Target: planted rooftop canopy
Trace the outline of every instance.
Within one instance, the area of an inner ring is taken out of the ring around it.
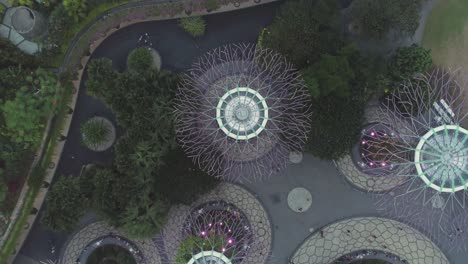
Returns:
[[[302,150],[309,128],[309,104],[310,96],[301,77],[290,63],[281,55],[271,50],[259,48],[254,45],[239,44],[224,46],[211,51],[199,59],[185,75],[176,97],[176,128],[179,141],[188,155],[203,169],[214,176],[240,182],[267,178],[285,166],[290,152]]]
[[[387,140],[378,144],[382,137],[374,137],[368,138],[366,144],[372,144],[386,149],[377,151],[385,153],[386,159],[391,161],[375,167],[369,167],[368,170],[392,170],[389,174],[380,174],[384,177],[399,177],[403,179],[402,184],[394,188],[379,198],[379,204],[386,213],[403,221],[412,223],[430,231],[443,240],[454,243],[458,240],[463,241],[466,234],[459,230],[467,230],[466,221],[459,221],[462,225],[455,223],[454,219],[467,218],[468,162],[467,100],[467,93],[466,86],[459,83],[459,77],[456,71],[449,71],[437,69],[429,73],[419,75],[404,82],[392,95],[388,96],[380,106],[379,116],[381,123],[394,133],[392,140]]]

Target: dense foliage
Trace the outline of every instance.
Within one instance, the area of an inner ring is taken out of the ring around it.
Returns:
[[[87,11],[87,0],[63,0],[62,4],[67,12],[68,16],[72,18],[77,22],[86,17]]]
[[[223,236],[215,234],[209,234],[209,236],[204,238],[192,235],[184,239],[179,246],[175,259],[175,264],[185,264],[190,261],[193,255],[193,252],[200,252],[201,250],[205,251],[218,250],[223,247],[225,243],[225,239]],[[227,256],[230,252],[222,252]]]
[[[158,232],[165,222],[169,206],[176,203],[191,203],[200,194],[214,187],[217,181],[202,172],[192,163],[176,145],[171,103],[178,83],[178,77],[166,71],[159,71],[149,68],[143,68],[137,71],[131,70],[120,73],[112,69],[112,62],[106,59],[92,60],[88,66],[88,80],[86,84],[87,92],[102,99],[115,113],[119,125],[126,129],[126,133],[116,144],[116,158],[113,166],[109,168],[96,167],[88,171],[83,179],[92,182],[87,189],[91,198],[88,205],[97,211],[112,224],[131,237],[141,238],[151,236]],[[54,216],[60,219],[60,214]]]
[[[198,37],[203,36],[205,32],[206,24],[203,18],[199,16],[195,17],[185,17],[180,19],[179,24],[184,30],[192,36],[194,37]]]
[[[339,13],[337,4],[333,0],[329,1],[323,0],[297,0],[293,1],[287,1],[281,8],[272,25],[268,27],[268,33],[263,35],[262,45],[277,51],[288,57],[290,61],[300,68],[318,61],[322,55],[338,49],[342,44],[341,35],[338,30],[338,21]]]
[[[355,142],[363,120],[364,106],[375,90],[382,89],[378,77],[385,72],[380,68],[376,58],[362,56],[355,46],[351,44],[342,47],[333,55],[325,54],[319,62],[303,70],[304,78],[314,99],[312,105],[313,114],[312,119],[312,128],[307,147],[310,152],[318,157],[325,159],[336,159],[347,153]]]
[[[4,38],[0,38],[0,69],[3,70],[10,66],[16,66],[21,65],[25,68],[31,68],[36,66],[37,62],[36,58],[34,56],[26,54],[19,49],[15,46],[8,40]]]
[[[81,191],[82,186],[78,177],[68,176],[70,177],[62,177],[54,184],[52,189],[47,196],[47,204],[44,215],[42,219],[42,222],[52,229],[58,231],[64,232],[71,231],[76,223],[84,213],[85,208],[88,203],[88,197],[84,196],[82,190]]]
[[[3,113],[2,134],[14,142],[20,145],[25,149],[31,149],[38,146],[42,138],[42,134],[45,124],[45,118],[56,109],[57,80],[54,75],[42,69],[39,69],[24,76],[24,82],[27,84],[19,87],[15,94],[15,97],[4,101],[0,107]]]
[[[421,0],[394,0],[390,1],[386,0],[355,0],[352,5],[351,10],[351,15],[361,32],[373,38],[382,38],[391,30],[407,35],[412,35],[416,30],[419,24]]]
[[[127,59],[127,65],[128,69],[141,72],[149,69],[154,68],[152,55],[150,49],[146,48],[137,48],[130,52],[130,53]]]
[[[80,130],[82,137],[82,141],[84,145],[93,149],[97,148],[105,142],[109,136],[111,132],[109,128],[104,124],[102,120],[96,119],[91,119],[82,124]]]
[[[393,57],[390,62],[389,70],[392,77],[394,81],[399,82],[407,79],[411,77],[417,73],[423,73],[427,71],[431,68],[432,64],[432,59],[430,51],[416,44],[412,44],[411,46],[407,47],[401,47],[396,50],[396,53]]]

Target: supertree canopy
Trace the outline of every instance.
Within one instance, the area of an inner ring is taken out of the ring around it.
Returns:
[[[244,261],[250,250],[255,247],[255,234],[247,218],[238,208],[233,205],[223,201],[212,201],[193,208],[185,218],[178,234],[167,237],[165,243],[167,248],[174,248],[177,252],[168,254],[170,263],[181,264],[203,263],[224,264],[228,264],[251,263]]]
[[[383,177],[400,177],[404,178],[403,184],[394,188],[384,195],[380,196],[379,203],[386,212],[404,221],[419,225],[437,235],[442,235],[442,239],[452,240],[456,237],[461,239],[463,233],[468,233],[468,226],[465,221],[457,221],[456,228],[452,228],[454,219],[462,219],[468,216],[467,200],[468,182],[468,135],[466,119],[468,114],[467,107],[467,92],[466,85],[461,85],[457,80],[457,72],[441,70],[435,70],[427,74],[421,74],[405,82],[380,105],[379,118],[381,123],[395,134],[391,137],[380,135],[368,138],[366,144],[370,145],[375,153],[368,156],[386,159],[377,167],[391,172]],[[389,194],[394,199],[387,199]],[[456,230],[461,234],[455,236]],[[375,169],[369,166],[369,170]]]
[[[239,181],[265,178],[284,167],[290,152],[302,150],[309,129],[310,105],[310,96],[300,75],[281,55],[271,50],[249,45],[240,44],[224,46],[211,51],[197,61],[185,76],[176,96],[176,128],[179,141],[189,156],[210,174],[230,180]]]

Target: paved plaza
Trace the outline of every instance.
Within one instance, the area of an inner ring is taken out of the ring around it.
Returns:
[[[341,221],[322,228],[306,240],[295,253],[292,259],[292,264],[326,264],[331,263],[342,256],[361,250],[375,250],[391,253],[412,264],[449,264],[449,262],[439,248],[426,237],[418,231],[404,224],[388,219],[372,217],[360,217]]]

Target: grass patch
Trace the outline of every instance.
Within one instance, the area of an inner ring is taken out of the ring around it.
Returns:
[[[468,1],[464,0],[437,0],[431,12],[425,28],[423,39],[422,43],[424,47],[431,49],[434,62],[436,64],[448,67],[462,67],[468,70],[468,58],[460,55],[468,53]]]

